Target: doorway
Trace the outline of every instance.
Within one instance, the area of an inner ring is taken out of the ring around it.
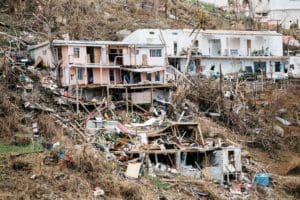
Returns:
[[[87,63],[95,63],[95,57],[94,48],[92,47],[87,47],[87,60],[88,58]]]
[[[93,68],[88,68],[87,71],[88,80],[88,84],[93,84],[94,83],[93,74]]]
[[[247,40],[247,55],[250,56],[251,56],[251,53],[252,49],[251,51],[252,45],[251,40]]]

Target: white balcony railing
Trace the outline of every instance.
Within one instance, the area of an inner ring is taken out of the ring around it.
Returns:
[[[224,56],[239,56],[239,52],[238,49],[225,49],[224,54]]]

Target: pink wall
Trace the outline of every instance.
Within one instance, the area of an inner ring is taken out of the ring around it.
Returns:
[[[97,68],[93,68],[93,72],[94,84],[103,84],[105,85],[114,84],[114,82],[110,83],[109,76],[109,68],[101,68],[103,69]],[[71,85],[75,85],[76,83],[76,72],[75,68],[70,68],[70,83]],[[78,80],[78,83],[81,84],[87,84],[87,68],[82,68],[83,70],[83,80]],[[121,69],[113,69],[115,72],[115,79],[117,84],[120,83],[121,83],[120,70]],[[102,76],[101,74],[102,72]],[[74,78],[71,78],[72,77]]]
[[[75,85],[76,83],[76,69],[74,68],[70,68],[69,72],[70,76],[70,83],[71,85]],[[78,80],[78,84],[85,84],[87,79],[87,77],[86,68],[82,68],[83,70],[83,78],[82,80]]]

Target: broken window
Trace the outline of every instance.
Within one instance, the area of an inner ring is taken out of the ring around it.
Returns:
[[[150,49],[150,57],[162,57],[162,50],[160,49]]]
[[[82,68],[78,68],[78,78],[77,76],[78,80],[83,80],[83,69]]]
[[[74,58],[79,58],[80,56],[80,48],[76,47],[75,49],[74,47]]]

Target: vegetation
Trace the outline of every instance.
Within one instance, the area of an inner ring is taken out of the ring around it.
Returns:
[[[0,154],[26,154],[30,153],[43,152],[44,150],[43,146],[39,143],[32,143],[32,144],[25,146],[14,145],[8,144],[0,144]]]
[[[150,181],[160,190],[168,190],[170,189],[170,185],[167,183],[161,181],[159,177],[153,176],[149,176]]]

